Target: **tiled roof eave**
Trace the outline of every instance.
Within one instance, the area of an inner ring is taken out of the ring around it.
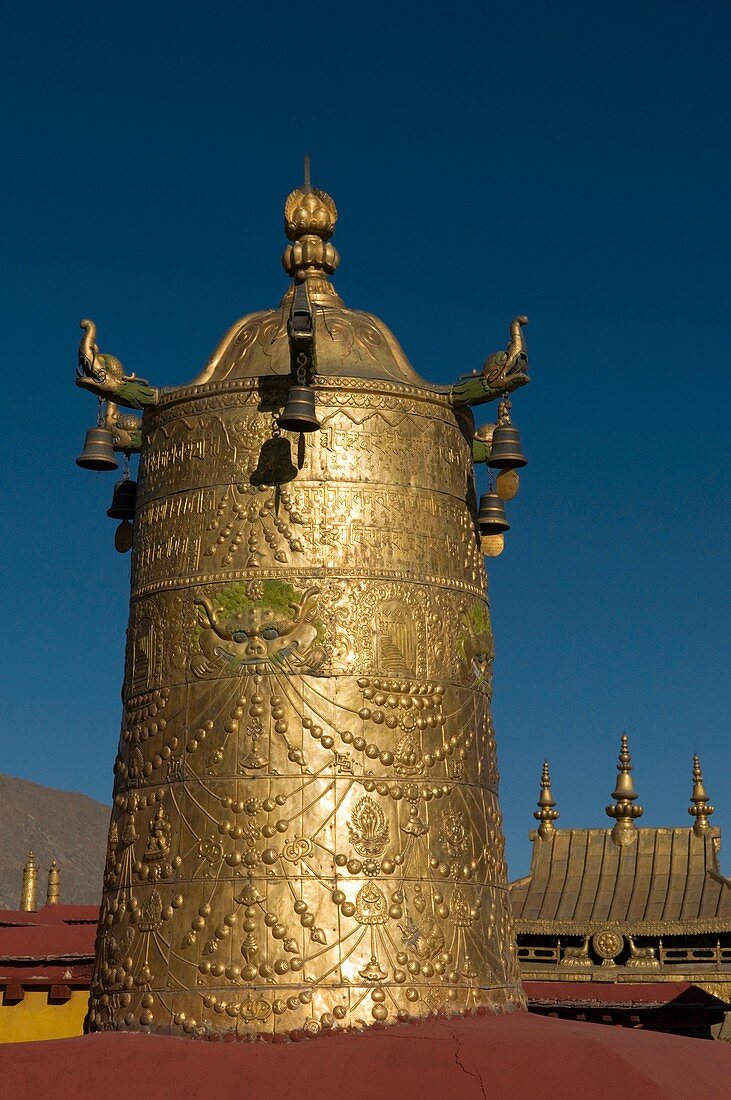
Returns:
[[[601,920],[575,921],[524,920],[518,917],[515,922],[516,932],[520,934],[575,936],[590,935],[607,927],[624,934],[642,936],[699,935],[714,933],[731,932],[731,916],[723,917],[706,917],[675,921],[668,920],[634,921]]]

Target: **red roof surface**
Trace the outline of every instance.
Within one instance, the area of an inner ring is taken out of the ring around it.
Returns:
[[[133,1094],[163,1100],[228,1097],[238,1100],[317,1100],[336,1095],[350,1100],[447,1098],[451,1100],[534,1100],[540,1096],[570,1100],[617,1100],[618,1095],[654,1100],[727,1095],[731,1071],[731,1049],[729,1045],[650,1032],[550,1019],[522,1012],[509,1015],[422,1022],[362,1033],[338,1034],[287,1044],[220,1042],[109,1032],[72,1039],[0,1046],[0,1079],[8,1083],[13,1100],[86,1100],[103,1094],[106,1100],[121,1100]]]
[[[94,946],[96,926],[82,925],[63,925],[54,927],[0,927],[0,972],[6,962],[15,960],[19,962],[64,959],[88,958],[94,954]]]
[[[96,925],[99,917],[99,906],[48,905],[37,911],[7,910],[0,910],[0,927],[37,926],[44,926],[55,927],[61,924],[87,924]]]
[[[98,913],[97,906],[60,906],[47,906],[36,912],[0,911],[0,986],[12,985],[15,994],[21,988],[62,984],[72,988],[88,988],[91,978]]]

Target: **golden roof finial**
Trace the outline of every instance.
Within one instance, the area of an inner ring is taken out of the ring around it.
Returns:
[[[549,764],[544,760],[540,784],[541,788],[539,799],[537,804],[539,808],[533,815],[540,823],[537,833],[542,839],[546,839],[555,833],[554,823],[561,814],[554,808],[556,804],[552,797]]]
[[[697,836],[701,836],[708,831],[709,827],[708,819],[715,809],[710,803],[704,784],[699,757],[694,754],[693,761],[693,791],[691,797],[692,804],[688,809],[689,814],[694,817],[693,831]]]
[[[612,838],[615,844],[622,845],[632,843],[636,838],[634,819],[641,817],[644,811],[641,806],[633,804],[638,796],[631,777],[632,768],[627,735],[623,734],[621,738],[621,747],[619,758],[617,782],[611,796],[617,801],[606,808],[607,815],[615,819],[615,824],[612,830]]]
[[[48,871],[46,905],[52,905],[59,904],[60,900],[60,868],[54,858]]]
[[[325,273],[332,274],[338,265],[340,256],[329,240],[333,233],[338,215],[335,204],[330,195],[311,185],[309,155],[304,156],[304,181],[302,186],[294,190],[288,197],[285,204],[285,232],[292,244],[288,245],[282,256],[283,265],[289,276],[302,278],[309,272],[316,274]]]
[[[34,858],[33,852],[29,850],[27,862],[23,869],[21,898],[20,905],[21,911],[31,912],[37,910],[37,882],[38,868]]]

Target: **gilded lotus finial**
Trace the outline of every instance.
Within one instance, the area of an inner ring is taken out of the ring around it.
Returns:
[[[337,267],[340,259],[337,250],[328,242],[334,231],[338,213],[333,199],[325,192],[310,184],[309,157],[305,157],[305,176],[303,185],[291,192],[285,203],[284,219],[286,236],[294,243],[286,248],[281,260],[287,273],[293,276],[308,269],[320,270],[332,274]]]
[[[303,187],[295,190],[288,196],[285,205],[285,231],[289,239],[294,241],[307,234],[313,234],[326,241],[332,236],[338,216],[334,202],[328,194],[316,188],[307,190]]]

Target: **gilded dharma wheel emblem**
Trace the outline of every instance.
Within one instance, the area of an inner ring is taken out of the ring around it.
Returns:
[[[111,450],[140,456],[133,516],[131,600],[120,738],[88,1028],[128,1029],[194,1036],[316,1035],[324,1030],[447,1013],[511,1010],[524,1004],[512,939],[491,710],[493,643],[477,517],[474,463],[485,461],[494,426],[476,438],[471,407],[499,400],[528,381],[522,316],[513,320],[509,348],[488,357],[482,369],[449,386],[433,386],[416,374],[389,330],[376,318],[346,308],[328,280],[339,260],[330,240],[338,214],[332,199],[307,183],[288,198],[285,269],[294,280],[279,309],[248,315],[229,331],[199,376],[188,385],[162,390],[126,371],[119,359],[99,352],[95,324],[84,320],[77,383],[101,398],[99,421]],[[502,489],[517,489],[518,444],[511,436],[493,460]],[[307,401],[306,432],[281,413],[294,386]],[[502,534],[482,547],[493,555],[502,549]],[[504,400],[499,425],[509,427]]]
[[[618,956],[622,949],[624,942],[623,937],[618,933],[611,929],[605,929],[593,935],[592,942],[592,947],[596,954],[604,960],[612,960]]]

